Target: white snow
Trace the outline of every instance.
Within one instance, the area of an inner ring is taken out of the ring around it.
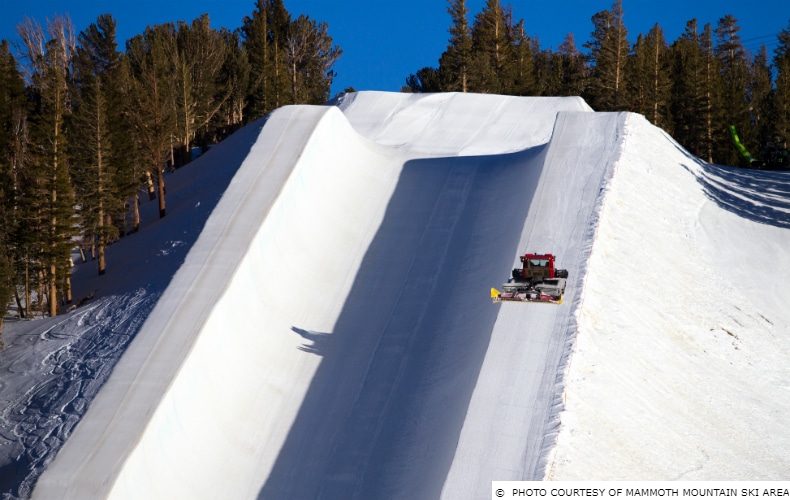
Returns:
[[[527,98],[466,94],[417,95],[365,92],[345,95],[333,106],[289,106],[246,128],[168,178],[168,217],[155,221],[155,203],[144,204],[144,228],[109,248],[110,272],[99,279],[91,264],[79,264],[75,277],[75,297],[96,296],[65,317],[6,323],[0,378],[0,477],[12,497],[51,498],[248,498],[489,497],[492,480],[693,479],[784,479],[790,466],[788,333],[787,288],[790,188],[786,175],[702,165],[638,114],[595,113],[579,98]],[[524,251],[553,252],[571,275],[563,304],[492,304],[487,292],[503,282]]]

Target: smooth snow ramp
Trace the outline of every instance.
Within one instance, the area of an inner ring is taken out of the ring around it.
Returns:
[[[449,94],[417,97],[399,94],[361,93],[336,107],[287,107],[274,113],[161,300],[75,431],[37,485],[34,495],[44,498],[183,498],[446,497],[488,496],[491,479],[538,478],[556,404],[558,376],[566,346],[602,186],[611,171],[624,115],[591,113],[579,98],[548,99]],[[487,291],[507,278],[519,254],[528,249],[554,252],[573,277],[565,305],[493,305]],[[366,113],[363,102],[389,103]],[[434,146],[423,139],[430,131]]]
[[[576,320],[573,314],[578,307],[589,253],[594,239],[604,192],[623,147],[623,130],[627,113],[581,113],[563,112],[558,114],[551,141],[545,153],[541,178],[523,226],[518,246],[518,255],[528,251],[556,253],[559,267],[568,269],[570,277],[562,305],[503,303],[498,315],[486,356],[468,410],[452,465],[442,491],[442,498],[483,498],[491,495],[491,480],[539,480],[544,478],[547,455],[555,442],[563,391],[562,376],[575,334]],[[519,264],[515,255],[512,268]]]

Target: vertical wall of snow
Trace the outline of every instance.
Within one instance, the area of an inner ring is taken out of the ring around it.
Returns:
[[[337,108],[290,106],[274,113],[173,281],[81,423],[36,487],[35,494],[43,498],[111,496],[115,498],[205,498],[254,496],[263,478],[254,479],[257,471],[276,454],[290,412],[296,412],[304,385],[320,358],[299,348],[307,342],[293,328],[322,332],[330,330],[369,239],[381,217],[398,165],[388,170],[386,153],[355,135]]]

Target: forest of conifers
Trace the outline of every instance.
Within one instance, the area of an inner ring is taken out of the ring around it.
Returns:
[[[328,25],[305,16],[291,17],[281,0],[259,0],[237,31],[211,28],[207,14],[192,21],[151,26],[127,41],[122,52],[116,39],[116,20],[106,14],[77,34],[67,16],[55,17],[44,25],[27,18],[17,26],[20,41],[13,48],[8,41],[0,41],[0,305],[0,313],[6,313],[5,304],[15,304],[20,317],[58,314],[71,299],[70,279],[71,253],[77,241],[82,251],[96,260],[99,274],[106,273],[105,248],[124,234],[139,230],[139,194],[158,200],[160,218],[166,215],[165,172],[189,162],[193,150],[216,143],[243,125],[283,105],[327,102],[334,73],[332,68],[341,53],[328,34]]]
[[[682,36],[668,44],[658,23],[646,34],[639,34],[634,43],[629,43],[622,0],[615,0],[611,9],[593,14],[591,38],[583,44],[585,54],[579,50],[571,33],[556,51],[540,49],[539,42],[526,34],[523,20],[516,21],[512,8],[504,7],[499,0],[489,0],[470,24],[465,0],[449,0],[449,13],[452,19],[449,44],[439,61],[438,68],[422,68],[407,79],[407,87],[416,92],[458,91],[541,96],[582,96],[595,111],[630,111],[643,114],[653,123],[666,131],[688,150],[705,161],[738,167],[738,153],[731,143],[727,127],[734,124],[747,148],[759,152],[759,146],[778,135],[784,142],[790,133],[790,26],[774,36],[777,42],[772,57],[764,45],[755,53],[749,53],[740,37],[738,22],[731,14],[720,18],[716,26],[699,26],[696,20],[688,20]]]
[[[105,248],[124,234],[139,230],[139,194],[158,200],[160,217],[166,216],[165,172],[189,162],[193,148],[206,149],[242,126],[285,104],[319,104],[328,101],[340,48],[333,44],[327,25],[303,15],[293,18],[281,0],[259,0],[237,31],[211,28],[207,14],[195,20],[151,26],[119,46],[113,16],[104,15],[78,33],[67,17],[56,17],[43,26],[28,18],[18,25],[19,43],[0,42],[0,304],[14,304],[21,317],[58,313],[70,300],[71,253],[77,240],[83,252],[96,260],[99,274],[105,273]],[[771,57],[765,46],[753,54],[743,46],[736,18],[726,15],[713,27],[688,20],[683,35],[668,44],[659,25],[629,43],[621,0],[592,17],[592,33],[580,52],[571,33],[557,50],[544,49],[525,33],[524,20],[515,21],[513,9],[491,0],[471,18],[464,0],[448,0],[450,19],[448,46],[435,67],[424,67],[406,79],[405,92],[473,92],[539,96],[581,96],[597,111],[633,111],[643,114],[702,160],[737,166],[737,151],[730,144],[726,126],[735,124],[746,147],[759,150],[759,144],[790,133],[790,27],[775,35],[778,42]]]

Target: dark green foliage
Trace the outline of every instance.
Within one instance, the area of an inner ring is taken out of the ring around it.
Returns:
[[[290,24],[286,40],[285,55],[286,70],[289,76],[291,93],[290,102],[296,104],[321,104],[327,101],[330,96],[331,83],[336,73],[331,69],[342,53],[338,46],[333,46],[331,37],[328,33],[328,25],[324,23],[319,23],[301,14],[297,19]]]
[[[467,92],[469,88],[469,74],[471,69],[472,55],[472,38],[471,29],[468,22],[468,11],[465,0],[448,0],[449,6],[447,10],[452,19],[452,24],[449,29],[450,37],[449,43],[440,63],[440,67],[444,68],[448,75],[445,87],[449,91]],[[431,90],[414,90],[417,91],[436,91],[441,87],[437,81],[433,85]],[[433,79],[425,74],[428,80]],[[420,79],[424,81],[425,77]]]
[[[740,29],[737,25],[737,21],[731,14],[720,19],[714,31],[716,42],[714,49],[714,53],[720,68],[720,79],[721,99],[726,108],[722,107],[722,112],[718,115],[720,119],[725,119],[730,123],[720,123],[714,142],[714,148],[718,153],[717,158],[721,163],[733,165],[739,160],[737,153],[733,147],[726,148],[728,141],[724,133],[727,125],[735,125],[744,144],[748,148],[756,143],[756,131],[751,125],[750,105],[746,94],[749,81],[749,75],[746,58],[746,54],[738,34]]]
[[[0,42],[0,317],[0,332],[2,332],[2,319],[7,311],[7,306],[14,296],[15,284],[15,264],[18,259],[18,250],[14,238],[16,234],[18,223],[16,215],[17,191],[15,172],[21,161],[22,152],[20,148],[25,127],[26,113],[24,80],[16,67],[16,60],[10,52],[8,43],[4,40]],[[2,340],[0,340],[0,349],[2,349]]]
[[[439,70],[431,67],[426,67],[421,69],[415,74],[410,75],[406,80],[407,87],[410,92],[421,93],[428,93],[444,91],[445,86],[439,74]]]
[[[82,235],[87,246],[98,253],[98,272],[103,275],[106,270],[105,247],[119,235],[119,226],[113,222],[113,215],[121,214],[128,192],[115,182],[123,175],[119,170],[128,166],[118,162],[123,156],[114,144],[126,133],[113,116],[120,99],[117,80],[120,70],[120,57],[115,40],[115,20],[109,15],[103,15],[78,36],[79,43],[74,60],[74,87],[73,96],[74,106],[69,129],[70,136],[71,176],[75,190],[82,229]]]
[[[127,52],[132,76],[131,97],[133,104],[130,117],[134,128],[136,141],[142,157],[146,164],[149,188],[149,198],[158,198],[160,218],[166,216],[164,176],[165,162],[172,157],[172,137],[176,129],[176,104],[177,87],[171,84],[173,76],[176,72],[177,34],[174,24],[170,23],[146,28],[144,35],[138,35],[127,42]],[[156,195],[153,189],[153,182],[156,182]]]
[[[513,74],[511,47],[509,40],[510,29],[509,22],[513,20],[506,17],[506,13],[498,0],[488,0],[482,11],[476,15],[472,28],[473,69],[471,73],[471,89],[477,92],[508,93]]]
[[[774,52],[773,64],[776,73],[775,86],[775,92],[772,103],[772,118],[775,133],[780,137],[783,142],[784,147],[787,147],[787,141],[790,140],[790,22],[787,28],[781,31],[778,37],[778,44]]]
[[[281,0],[259,0],[241,30],[213,29],[206,14],[193,20],[152,26],[126,42],[124,52],[117,50],[115,19],[105,14],[75,37],[68,17],[56,17],[44,28],[29,18],[17,27],[22,42],[21,59],[15,59],[7,42],[0,42],[0,302],[8,305],[11,295],[16,298],[20,315],[35,313],[34,304],[42,313],[57,314],[60,304],[70,301],[70,253],[75,241],[96,258],[100,275],[106,271],[105,249],[125,233],[139,229],[137,190],[147,185],[151,199],[158,198],[160,217],[166,214],[164,172],[189,162],[192,147],[208,148],[247,122],[287,103],[323,103],[328,99],[340,48],[333,44],[326,24],[300,15],[293,23]]]
[[[757,142],[761,145],[773,140],[776,134],[774,113],[772,107],[773,94],[771,69],[767,49],[764,45],[759,52],[748,62],[749,81],[747,91],[747,100],[750,106],[753,126],[756,132]]]
[[[290,104],[287,100],[289,81],[285,66],[284,56],[290,21],[290,15],[284,7],[282,0],[258,0],[256,7],[251,16],[245,17],[241,30],[245,47],[250,65],[250,76],[247,109],[245,119],[250,122],[285,104]]]
[[[315,21],[304,15],[300,15],[294,21],[281,0],[258,0],[251,16],[245,17],[241,29],[243,44],[249,63],[249,87],[245,121],[252,121],[283,105],[292,104],[320,104],[329,99],[331,84],[335,75],[332,68],[342,53],[341,48],[333,44],[326,23]]]
[[[627,30],[624,23],[624,13],[622,7],[622,0],[615,0],[611,10],[596,13],[592,19],[595,30],[590,41],[584,45],[590,50],[591,74],[586,97],[593,108],[600,111],[616,111],[628,109],[629,99],[625,76],[625,67],[629,56],[630,46],[627,37]]]
[[[779,34],[772,66],[765,48],[755,54],[747,53],[740,40],[737,20],[729,14],[720,19],[714,32],[709,23],[700,30],[695,19],[688,21],[685,32],[670,45],[665,39],[663,29],[657,24],[646,34],[639,34],[633,46],[628,40],[622,0],[614,0],[611,8],[592,16],[593,32],[584,46],[588,51],[586,55],[579,52],[572,34],[555,50],[541,48],[539,42],[527,36],[524,20],[516,21],[511,7],[503,7],[499,0],[488,0],[469,26],[465,0],[448,0],[451,23],[447,48],[439,59],[438,68],[424,67],[406,79],[405,91],[418,92],[449,91],[551,96],[581,96],[597,111],[634,111],[645,115],[651,122],[672,134],[686,149],[708,162],[736,165],[740,157],[730,143],[727,127],[735,124],[746,146],[758,152],[761,144],[778,141],[784,145],[790,135],[790,26]]]
[[[626,65],[626,77],[630,98],[630,110],[643,114],[654,124],[665,129],[669,127],[670,82],[669,63],[669,50],[664,39],[663,32],[659,26],[655,25],[645,37],[639,34],[633,53]]]

